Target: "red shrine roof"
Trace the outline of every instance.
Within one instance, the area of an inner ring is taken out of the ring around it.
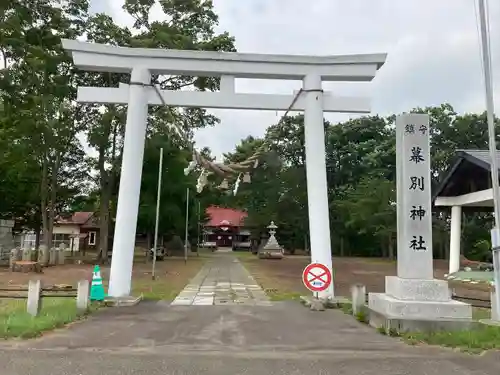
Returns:
[[[234,209],[228,208],[224,208],[216,206],[211,206],[206,209],[206,212],[210,219],[206,226],[212,227],[227,226],[234,226],[239,227],[244,226],[244,221],[247,216],[246,212]]]

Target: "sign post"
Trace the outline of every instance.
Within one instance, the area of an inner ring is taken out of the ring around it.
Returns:
[[[310,263],[303,271],[302,278],[303,282],[307,289],[315,293],[315,297],[320,292],[327,290],[330,286],[332,282],[332,274],[328,267],[320,263]]]
[[[398,140],[397,145],[397,156],[399,169],[397,174],[398,202],[398,276],[404,279],[420,279],[433,280],[432,225],[431,196],[431,180],[429,118],[428,114],[406,114],[396,117],[396,128]]]
[[[444,280],[434,279],[432,241],[431,174],[431,165],[429,123],[429,115],[412,113],[400,115],[396,119],[397,209],[398,249],[397,276],[385,276],[385,293],[369,293],[368,302],[368,309],[377,313],[373,315],[387,319],[397,318],[401,323],[399,330],[414,329],[414,321],[424,320],[428,321],[435,320],[439,321],[440,328],[447,327],[448,322],[453,329],[463,322],[470,322],[472,313],[471,305],[451,299],[448,282]],[[380,325],[378,318],[370,323]]]

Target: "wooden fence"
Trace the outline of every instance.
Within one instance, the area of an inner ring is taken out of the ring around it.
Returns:
[[[89,297],[90,285],[89,280],[82,280],[78,282],[77,288],[62,286],[52,286],[42,287],[42,284],[40,280],[30,280],[28,286],[29,287],[4,287],[0,288],[0,299],[25,299],[27,300],[26,304],[27,312],[33,316],[37,316],[40,312],[43,298],[72,298],[76,299],[76,303],[77,309],[83,311],[87,310],[89,303]]]
[[[472,297],[461,296],[454,294],[453,296],[452,294],[452,299],[470,304],[473,307],[491,309],[491,300],[489,299],[484,299]]]

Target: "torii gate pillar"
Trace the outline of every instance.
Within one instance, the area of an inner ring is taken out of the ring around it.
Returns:
[[[323,94],[321,77],[316,75],[308,75],[303,80],[303,87],[306,97],[305,102],[304,123],[306,169],[309,225],[311,256],[311,261],[325,265],[333,273],[332,264],[331,241],[329,219],[329,209],[325,154],[325,135],[323,109]],[[334,283],[332,282],[327,290],[318,293],[318,298],[334,298]]]
[[[118,198],[116,220],[114,233],[112,261],[111,265],[108,295],[114,297],[130,296],[135,242],[143,163],[148,111],[147,87],[139,84],[149,85],[151,78],[150,70],[143,68],[134,68],[131,73],[131,82],[141,83],[129,87],[129,104],[127,113]]]
[[[322,81],[371,81],[385,61],[387,54],[317,56],[270,55],[127,48],[68,40],[63,40],[63,47],[71,52],[76,66],[81,69],[102,72],[131,73],[132,86],[122,84],[117,88],[78,87],[78,102],[128,105],[112,260],[109,288],[109,297],[124,297],[130,294],[135,241],[147,119],[148,105],[161,105],[163,101],[169,106],[236,109],[305,111],[305,144],[309,222],[312,261],[324,264],[332,272],[332,266],[325,154],[325,142],[323,112],[370,113],[369,99],[337,96],[322,91]],[[172,91],[161,91],[162,101],[153,87],[148,87],[152,75],[179,75],[221,77],[222,84],[220,92]],[[303,82],[303,92],[296,98],[292,95],[235,93],[234,78],[299,80]],[[320,298],[334,298],[333,283],[329,289],[319,294]]]

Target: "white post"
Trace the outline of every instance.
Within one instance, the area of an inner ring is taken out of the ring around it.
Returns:
[[[353,315],[357,315],[357,314],[362,312],[365,307],[366,303],[366,286],[362,284],[356,284],[351,286],[351,293],[352,311]]]
[[[457,272],[460,268],[460,260],[461,238],[461,230],[462,208],[461,206],[452,206],[451,211],[451,219],[450,238],[449,273],[450,274]]]
[[[496,321],[500,321],[500,306],[498,306],[498,299],[496,296],[496,292],[494,286],[493,286],[490,294],[491,310],[491,320]]]
[[[500,287],[499,289],[500,281],[500,229],[494,227],[491,231],[491,237],[493,256],[494,280],[494,284],[493,288],[494,292],[491,296],[492,297],[491,301],[492,311],[491,319],[496,321],[500,321]]]
[[[33,316],[38,316],[41,309],[41,293],[42,289],[41,280],[30,280],[28,286],[27,309],[28,313]]]
[[[90,285],[89,280],[79,280],[77,287],[77,296],[76,301],[77,309],[81,311],[85,311],[88,309],[89,303],[89,297]]]
[[[130,293],[137,221],[142,171],[148,109],[148,89],[140,84],[150,84],[150,72],[144,68],[134,68],[131,75],[131,82],[136,83],[129,86],[129,103],[127,115],[119,191],[115,229],[114,233],[113,250],[108,293],[110,297],[117,297],[128,296]]]
[[[478,7],[480,22],[481,45],[485,86],[486,107],[488,128],[488,133],[489,153],[491,166],[490,170],[491,176],[493,195],[495,226],[491,233],[495,287],[497,291],[496,295],[496,302],[498,307],[500,304],[500,269],[500,191],[498,171],[497,152],[495,129],[494,110],[493,85],[491,62],[491,47],[489,44],[489,27],[486,12],[486,7],[485,0],[478,0]]]
[[[152,279],[155,280],[155,271],[157,252],[159,219],[160,204],[161,190],[162,175],[163,155],[163,148],[160,149],[159,169],[158,173],[157,194],[156,217],[155,224],[154,241],[152,267]],[[149,256],[149,251],[148,251],[146,260]]]
[[[323,97],[321,76],[309,75],[303,79],[303,88],[305,92],[305,101],[304,122],[307,188],[311,257],[311,261],[323,264],[332,272],[332,263],[329,218],[329,210],[325,154],[325,142],[323,108]],[[328,289],[318,294],[318,298],[334,298],[334,292],[333,281]]]

